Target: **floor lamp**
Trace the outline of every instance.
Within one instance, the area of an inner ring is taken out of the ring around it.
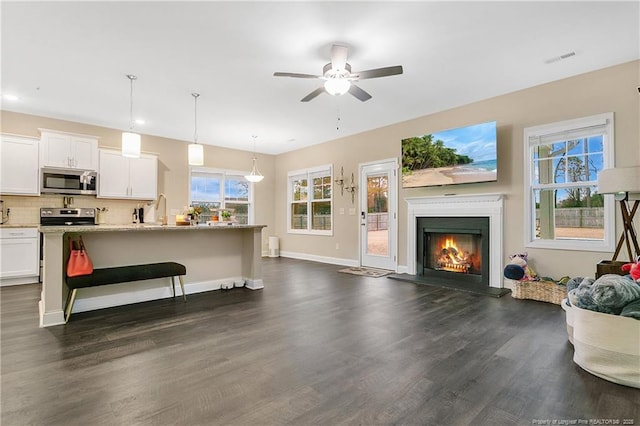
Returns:
[[[619,201],[622,215],[623,225],[623,232],[618,241],[612,260],[615,261],[625,244],[630,261],[635,261],[640,255],[640,248],[638,244],[637,235],[633,225],[633,219],[640,205],[640,166],[626,167],[606,169],[599,172],[598,177],[598,193],[607,194],[614,194],[615,200]],[[633,198],[633,205],[630,204]]]

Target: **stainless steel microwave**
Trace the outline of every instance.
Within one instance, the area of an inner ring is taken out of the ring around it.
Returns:
[[[41,168],[41,193],[50,193],[80,195],[97,195],[97,181],[98,177],[96,171],[71,169]]]

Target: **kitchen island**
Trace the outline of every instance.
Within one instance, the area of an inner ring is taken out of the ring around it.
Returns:
[[[185,287],[187,293],[195,293],[233,286],[245,286],[251,289],[263,289],[261,266],[261,232],[265,225],[186,226],[147,224],[126,225],[62,226],[40,226],[39,229],[43,236],[43,266],[41,299],[39,303],[41,327],[64,324],[64,305],[67,289],[64,283],[68,249],[67,237],[81,235],[95,268],[101,268],[171,261],[186,265]],[[172,295],[170,281],[165,278],[83,289],[78,296],[73,313],[169,297]]]

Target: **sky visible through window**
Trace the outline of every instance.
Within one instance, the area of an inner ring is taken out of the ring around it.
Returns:
[[[198,176],[192,176],[191,181],[191,198],[195,201],[205,201],[212,202],[221,200],[221,187],[222,175],[208,177]],[[248,201],[249,183],[240,179],[236,179],[233,177],[228,177],[225,181],[225,200],[239,200]]]

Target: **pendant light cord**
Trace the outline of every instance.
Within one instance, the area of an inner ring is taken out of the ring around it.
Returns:
[[[197,143],[198,136],[197,127],[197,102],[199,96],[201,96],[197,93],[191,93],[194,98],[194,143]]]
[[[253,141],[253,159],[254,167],[255,169],[256,155],[256,143],[257,135],[252,135]]]
[[[134,121],[133,120],[133,81],[138,78],[134,75],[127,75],[127,76],[130,80],[130,128],[129,126],[130,131],[133,131],[134,126],[133,125]]]

